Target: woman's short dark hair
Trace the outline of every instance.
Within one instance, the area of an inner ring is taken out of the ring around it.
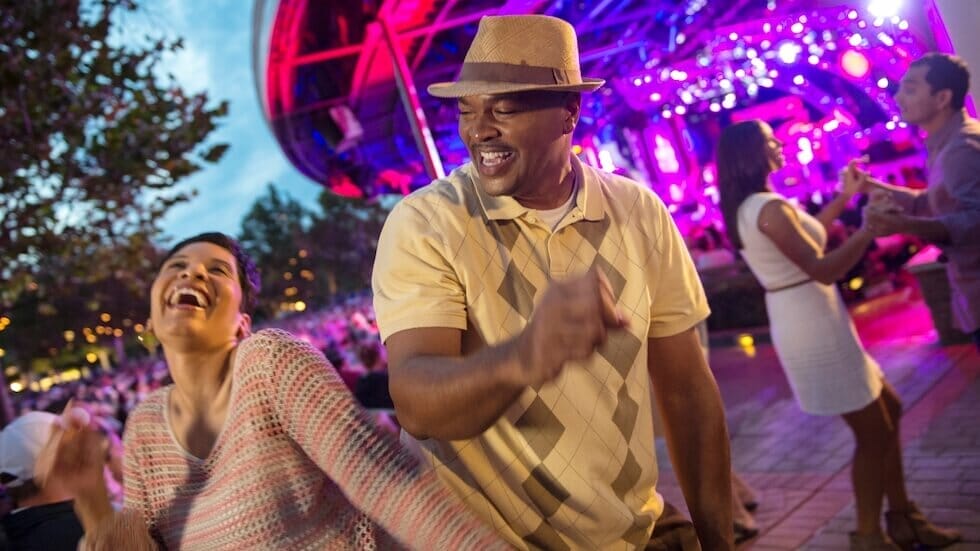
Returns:
[[[738,208],[747,197],[754,193],[764,191],[768,184],[767,180],[771,170],[770,159],[766,152],[767,138],[763,131],[762,120],[749,120],[728,126],[722,131],[719,141],[717,157],[718,184],[721,208],[727,231],[733,248],[737,250],[742,248],[742,242],[738,233],[737,216]]]
[[[952,91],[951,106],[956,112],[964,107],[965,97],[969,87],[970,74],[966,64],[960,57],[942,53],[930,53],[912,62],[909,67],[927,67],[925,79],[929,85],[933,94],[947,88]]]
[[[218,232],[206,232],[188,238],[181,241],[172,247],[161,260],[159,268],[181,249],[193,243],[204,242],[210,243],[221,247],[228,251],[235,257],[238,269],[238,279],[242,294],[241,311],[251,315],[256,307],[261,285],[261,280],[259,272],[254,262],[248,254],[236,240],[225,234]]]

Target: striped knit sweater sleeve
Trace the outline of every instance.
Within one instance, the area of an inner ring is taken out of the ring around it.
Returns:
[[[415,549],[507,549],[492,531],[462,507],[459,501],[441,486],[433,471],[424,469],[395,439],[379,430],[355,400],[340,378],[321,353],[307,343],[281,331],[268,330],[261,332],[268,345],[249,347],[249,352],[268,355],[264,370],[266,390],[283,429],[338,486],[352,503],[405,545]]]

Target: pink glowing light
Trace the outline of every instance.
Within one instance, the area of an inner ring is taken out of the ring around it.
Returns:
[[[799,149],[796,155],[797,160],[803,165],[809,165],[814,159],[812,144],[809,138],[804,136],[797,139],[797,145]]]
[[[703,168],[702,173],[703,180],[707,184],[714,184],[716,180],[715,169],[716,171],[715,165],[712,163]]]
[[[669,140],[659,134],[656,134],[654,140],[655,145],[654,154],[661,172],[671,174],[675,174],[679,171],[680,167],[679,161],[677,157],[675,149]]]
[[[808,113],[800,97],[796,96],[785,96],[781,98],[742,109],[732,114],[732,122],[738,122],[751,119],[772,120],[782,118],[788,118],[795,121],[797,120],[804,121],[808,119]]]
[[[713,204],[717,205],[720,201],[720,195],[717,187],[712,185],[704,189],[704,196],[710,200]]]
[[[859,79],[866,77],[870,70],[870,63],[868,59],[863,53],[849,49],[842,54],[840,62],[842,70],[848,75],[854,78]]]

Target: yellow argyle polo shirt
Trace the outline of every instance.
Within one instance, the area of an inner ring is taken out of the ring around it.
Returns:
[[[469,163],[403,199],[392,211],[381,234],[373,275],[374,302],[382,338],[410,328],[447,327],[463,330],[463,354],[512,338],[524,328],[549,281],[585,272],[593,266],[601,268],[610,281],[619,306],[630,316],[629,329],[610,332],[609,341],[586,361],[567,364],[558,378],[537,388],[528,388],[498,421],[477,438],[460,441],[418,440],[421,450],[443,481],[474,511],[519,549],[629,549],[645,545],[664,504],[656,489],[657,475],[647,358],[647,338],[675,335],[707,317],[709,310],[699,279],[682,239],[662,201],[646,187],[625,178],[595,170],[572,158],[579,184],[574,206],[553,232],[533,213],[509,197],[489,197],[477,186],[475,168]]]

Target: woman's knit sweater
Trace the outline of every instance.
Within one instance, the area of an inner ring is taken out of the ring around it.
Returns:
[[[125,437],[125,507],[128,512],[88,536],[88,543],[118,541],[123,534],[148,533],[131,525],[143,521],[152,539],[170,549],[383,549],[405,546],[418,549],[486,549],[500,545],[495,535],[471,515],[392,438],[382,433],[353,399],[343,382],[318,351],[305,342],[279,330],[262,330],[241,343],[233,371],[232,393],[225,424],[207,458],[195,458],[179,445],[171,432],[167,404],[171,387],[161,389],[144,401],[128,419]]]

